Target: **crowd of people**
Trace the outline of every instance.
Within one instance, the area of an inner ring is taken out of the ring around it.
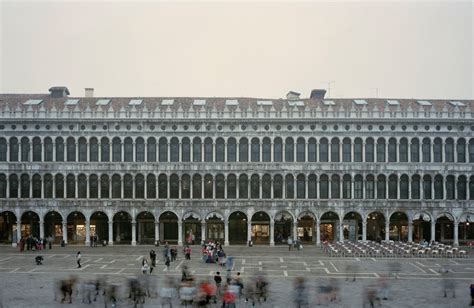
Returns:
[[[52,246],[53,238],[50,236],[46,238],[38,238],[34,237],[30,234],[29,236],[21,238],[19,243],[20,251],[21,252],[26,251],[24,250],[31,251],[39,251],[47,248],[52,249]]]

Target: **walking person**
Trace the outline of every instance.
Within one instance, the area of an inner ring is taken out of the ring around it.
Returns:
[[[147,259],[144,257],[143,256],[142,263],[142,272],[143,274],[147,274],[147,273],[149,269],[149,267]]]
[[[170,261],[171,263],[170,257],[167,256],[165,262],[166,268],[167,270],[165,271],[169,272],[170,270]]]
[[[188,244],[185,249],[185,259],[190,260],[191,260],[191,249]]]
[[[216,295],[219,296],[220,294],[222,279],[221,275],[220,277],[220,272],[216,272],[215,276],[214,274],[214,279],[216,286]]]
[[[470,302],[471,307],[472,306],[474,306],[474,284],[473,282],[470,286],[471,304]]]
[[[289,250],[290,252],[293,245],[293,240],[289,237],[287,241]]]
[[[156,254],[153,249],[152,251],[151,249],[150,254],[151,265],[150,268],[150,273],[151,275],[153,271],[156,266]]]
[[[77,266],[78,264],[77,268],[81,268],[81,259],[82,257],[80,251],[78,251],[76,255]]]

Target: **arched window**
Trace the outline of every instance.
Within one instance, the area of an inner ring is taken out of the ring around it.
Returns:
[[[72,174],[68,174],[66,178],[66,198],[75,198],[76,196],[75,190],[76,188],[75,176]]]
[[[144,162],[145,160],[145,147],[144,140],[142,137],[138,137],[135,142],[135,161],[138,162]]]
[[[56,174],[55,177],[55,198],[64,198],[64,176],[61,174]]]
[[[320,191],[319,193],[320,199],[328,199],[329,197],[329,180],[327,175],[323,174],[320,178]]]
[[[378,138],[377,141],[377,162],[385,162],[385,139],[383,138]]]
[[[133,179],[131,175],[129,174],[125,174],[123,180],[123,198],[125,199],[129,199],[133,198]]]
[[[453,175],[448,175],[446,178],[446,198],[449,200],[454,200],[455,198],[455,179]]]
[[[110,193],[109,195],[110,189],[110,183],[109,176],[105,174],[103,174],[100,179],[101,179],[100,187],[101,195],[101,199],[106,199],[110,198]]]
[[[0,138],[0,161],[7,161],[7,142],[5,138]]]
[[[263,137],[262,152],[262,161],[265,162],[270,162],[271,160],[271,142],[270,138],[266,137],[264,139]]]
[[[434,162],[442,162],[442,139],[440,138],[435,138],[434,143],[434,150],[433,148],[434,156]]]
[[[351,199],[351,176],[347,174],[343,176],[343,198],[346,199]]]
[[[260,142],[258,138],[252,138],[251,143],[251,161],[254,162],[259,162],[260,160]]]
[[[67,137],[67,161],[70,162],[75,162],[76,160],[76,147],[75,140],[73,137],[69,137],[68,139]]]
[[[170,199],[178,199],[179,197],[179,178],[177,174],[171,174],[170,177]]]
[[[144,197],[144,188],[145,186],[144,177],[142,174],[138,174],[135,178],[135,198],[139,199],[143,199]]]
[[[457,162],[463,163],[466,162],[466,142],[464,138],[461,138],[457,140]]]
[[[159,140],[159,162],[168,162],[168,143],[167,138],[163,137],[162,136]]]
[[[147,161],[150,162],[156,162],[157,158],[156,151],[156,139],[152,137],[149,137],[147,140]]]
[[[294,197],[294,179],[293,175],[289,174],[287,174],[285,178],[286,190],[286,199],[293,199]]]
[[[173,162],[179,162],[179,142],[178,138],[174,137],[170,139],[170,161]]]
[[[87,198],[87,182],[86,177],[84,174],[80,174],[78,177],[78,198]]]
[[[399,161],[402,162],[408,162],[408,141],[406,138],[402,138],[400,141],[399,148]]]
[[[94,199],[98,198],[99,187],[98,184],[98,176],[94,174],[93,174],[89,176],[89,198],[93,198]]]
[[[351,162],[351,140],[348,138],[344,138],[343,141],[343,162]]]
[[[280,137],[276,137],[274,140],[274,162],[282,162],[282,140]]]
[[[301,137],[300,136],[297,140],[297,150],[296,148],[297,154],[297,162],[305,162],[305,143],[305,139]]]
[[[422,150],[422,158],[423,162],[431,162],[431,142],[429,138],[425,138],[423,139]]]
[[[435,199],[443,199],[444,193],[443,188],[444,184],[443,181],[443,177],[440,175],[436,175],[435,178],[434,186],[435,194]]]
[[[46,137],[44,140],[44,161],[48,162],[52,162],[53,160],[53,151],[54,149],[52,140],[50,137]]]
[[[11,137],[10,140],[9,144],[10,146],[10,161],[14,162],[19,160],[18,151],[19,151],[18,140],[16,137]]]
[[[29,157],[30,149],[29,139],[27,137],[23,137],[21,140],[21,161],[24,162],[25,162],[29,161]]]
[[[33,194],[32,198],[41,198],[41,188],[42,184],[41,181],[41,177],[39,174],[35,174],[32,178],[32,186]]]
[[[29,198],[30,196],[30,180],[28,175],[26,174],[22,174],[20,178],[21,184],[21,198]]]
[[[259,175],[255,174],[254,173],[251,177],[251,198],[254,199],[259,199],[260,197],[260,180]]]
[[[233,174],[229,174],[227,178],[227,199],[236,199],[236,189],[237,185],[236,176]]]
[[[9,176],[9,186],[10,186],[9,190],[9,194],[10,198],[18,198],[18,189],[19,185],[18,180],[18,176],[15,174],[13,174]]]
[[[334,199],[339,199],[340,197],[340,179],[339,175],[332,175],[331,180],[331,198]]]
[[[193,162],[201,162],[202,160],[202,143],[200,138],[199,137],[195,137],[193,140]]]
[[[426,174],[423,178],[423,199],[432,199],[432,183],[431,176],[427,175]]]
[[[317,143],[315,138],[310,138],[308,142],[308,162],[316,162],[317,160]]]
[[[275,175],[273,181],[273,198],[277,199],[281,199],[283,196],[283,177],[280,175]]]
[[[193,199],[201,199],[202,197],[202,179],[201,175],[197,174],[196,173],[193,177]]]
[[[87,142],[85,138],[84,137],[80,137],[78,141],[78,161],[81,162],[86,162],[87,160]]]
[[[99,150],[98,141],[96,137],[92,137],[89,141],[89,161],[92,162],[98,162],[99,160],[99,154],[98,148]]]
[[[184,199],[188,199],[192,196],[190,194],[191,180],[190,176],[188,174],[184,174],[181,178],[181,198]]]
[[[101,138],[100,150],[101,154],[101,162],[109,162],[110,160],[110,148],[109,139],[105,137]]]
[[[121,162],[122,160],[122,148],[121,141],[119,137],[115,137],[112,141],[112,161],[115,162]]]
[[[0,174],[0,198],[6,198],[7,194],[7,182],[6,175],[4,174]]]
[[[116,174],[115,173],[112,177],[112,198],[116,198],[120,199],[122,196],[122,191],[121,179],[120,175]]]
[[[224,199],[225,197],[225,180],[224,175],[220,174],[217,174],[215,178],[215,198],[220,199]]]
[[[296,189],[297,195],[295,196],[299,199],[304,199],[306,198],[305,193],[306,195],[306,184],[305,175],[303,174],[299,174],[297,177],[297,182]]]
[[[385,199],[386,197],[386,177],[383,175],[379,175],[377,178],[377,199]]]
[[[217,138],[216,143],[216,162],[224,162],[225,160],[225,146],[224,139],[222,138]]]
[[[368,162],[374,162],[374,142],[373,138],[368,138],[366,139],[365,150],[365,161]]]
[[[418,162],[420,161],[419,154],[419,141],[417,138],[413,138],[411,141],[410,156],[411,154],[411,162]]]
[[[474,176],[472,176],[470,177],[469,188],[469,200],[474,200]]]
[[[190,162],[190,154],[191,148],[190,139],[186,137],[184,137],[181,142],[182,142],[181,148],[182,154],[182,162]]]
[[[236,151],[237,147],[236,146],[236,142],[235,138],[229,138],[227,141],[227,162],[236,162]]]
[[[213,141],[210,137],[206,137],[204,143],[204,161],[207,162],[213,162]]]
[[[42,147],[41,140],[39,137],[35,137],[34,139],[33,137],[33,161],[37,161],[37,162],[41,161],[42,151]]]
[[[363,197],[363,179],[362,175],[356,175],[354,179],[354,198],[357,199],[362,199]]]
[[[412,176],[411,189],[411,199],[419,199],[421,198],[420,187],[420,182],[421,180],[419,175],[414,175]]]
[[[338,162],[340,161],[339,144],[339,139],[337,138],[332,138],[331,143],[331,162]]]
[[[212,199],[213,197],[213,188],[214,182],[213,184],[213,179],[212,175],[208,174],[207,173],[204,177],[204,198],[207,199]]]
[[[53,178],[51,174],[45,174],[44,177],[43,186],[44,184],[44,198],[53,198]]]
[[[293,138],[289,137],[285,139],[285,162],[293,162],[294,160],[294,142]]]
[[[317,199],[317,176],[314,174],[310,174],[308,177],[308,199]]]
[[[248,176],[245,174],[243,174],[239,176],[239,199],[247,199],[248,197]]]
[[[168,183],[167,176],[164,174],[160,174],[158,178],[158,198],[161,199],[167,199],[168,197],[168,192],[167,194],[168,188]]]
[[[157,195],[156,193],[157,189],[156,184],[156,176],[153,174],[148,174],[147,177],[147,198],[150,199],[156,199]]]
[[[248,160],[248,139],[246,138],[241,138],[239,142],[239,161],[242,162],[247,162]]]
[[[446,141],[445,148],[445,161],[448,162],[454,162],[454,142],[452,138],[448,138]]]
[[[466,200],[466,187],[467,181],[465,176],[463,175],[462,175],[458,177],[457,188],[457,199],[460,200]]]
[[[265,199],[270,199],[271,197],[271,177],[269,174],[265,174],[262,178],[262,198]]]
[[[354,142],[354,162],[362,162],[363,145],[362,140],[361,138],[356,138]]]
[[[409,199],[409,179],[408,175],[405,174],[400,177],[400,199]]]
[[[474,138],[471,138],[469,142],[469,162],[474,162]]]
[[[375,197],[375,180],[373,175],[367,175],[366,178],[366,191],[365,198],[368,199],[374,199]]]
[[[389,176],[389,188],[388,186],[389,192],[389,199],[397,199],[398,185],[398,179],[396,175],[393,174]]]
[[[397,142],[395,138],[391,138],[389,139],[388,150],[388,161],[391,162],[397,162]]]

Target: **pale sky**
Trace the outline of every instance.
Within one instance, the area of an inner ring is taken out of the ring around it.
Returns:
[[[84,96],[84,87],[95,87],[95,96],[121,96],[258,97],[281,98],[291,89],[308,97],[312,88],[327,88],[327,82],[334,81],[331,85],[331,97],[375,97],[378,87],[378,97],[409,98],[447,98],[474,99],[474,63],[473,2],[382,1],[322,2],[194,2],[115,2],[77,1],[33,2],[0,0],[0,72],[0,93],[46,93],[50,86],[68,86],[72,96]]]

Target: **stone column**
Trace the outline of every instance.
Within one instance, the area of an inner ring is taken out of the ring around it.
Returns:
[[[229,239],[228,235],[229,231],[228,225],[228,221],[227,218],[224,222],[224,226],[225,230],[224,231],[225,235],[224,246],[229,246]]]
[[[339,241],[342,241],[340,242],[344,241],[343,227],[343,223],[342,220],[339,220]]]
[[[89,199],[90,199],[90,182],[89,182],[90,180],[89,175],[86,175],[86,198]]]
[[[362,223],[362,241],[365,242],[367,241],[367,222],[365,219]]]
[[[86,226],[85,245],[88,246],[90,245],[90,220],[88,219],[87,218],[85,222]]]
[[[40,220],[39,223],[40,231],[40,235],[38,236],[42,239],[44,239],[45,235],[44,237],[44,220]]]
[[[458,222],[454,222],[453,224],[454,232],[454,236],[453,245],[455,246],[459,246],[459,241],[458,230],[459,224]]]
[[[272,218],[270,221],[270,246],[274,246],[275,245],[274,240],[274,221]]]
[[[362,162],[365,162],[365,158],[366,144],[364,141],[362,144],[361,154]]]
[[[62,224],[63,234],[63,240],[66,245],[68,241],[67,238],[67,223],[63,222]]]
[[[159,238],[159,221],[155,221],[154,223],[155,229],[155,243],[159,243],[160,239]]]
[[[414,222],[410,221],[408,223],[408,241],[409,243],[413,242],[413,223]]]
[[[433,219],[431,222],[431,231],[430,242],[435,241],[435,229],[436,223]]]
[[[248,218],[247,221],[247,245],[250,240],[251,242],[251,228],[252,224],[251,222],[251,218]]]
[[[17,236],[17,244],[19,243],[22,237],[21,230],[21,220],[19,219],[18,218],[16,224],[17,230],[16,228]]]
[[[7,175],[6,182],[6,198],[10,198],[10,182],[8,177]],[[53,184],[54,182],[54,177],[53,179]]]
[[[86,162],[90,162],[90,146],[88,142],[87,142],[85,146],[86,146]]]
[[[132,235],[131,244],[132,246],[136,246],[136,221],[134,220],[133,219],[131,223],[132,225]]]
[[[293,221],[293,239],[294,243],[298,238],[297,233],[297,224],[298,224],[296,220],[294,223]]]
[[[201,222],[201,241],[205,241],[206,239],[206,221],[204,218]]]
[[[183,231],[182,228],[183,230],[183,225],[182,221],[178,221],[178,246],[182,246],[183,245],[182,236]]]
[[[385,219],[385,241],[389,241],[389,233],[390,221],[389,219]]]
[[[108,244],[109,246],[113,246],[113,221],[111,218],[108,222]]]
[[[320,219],[316,220],[316,246],[319,247],[321,246],[321,242],[320,225],[320,220],[318,220]]]

